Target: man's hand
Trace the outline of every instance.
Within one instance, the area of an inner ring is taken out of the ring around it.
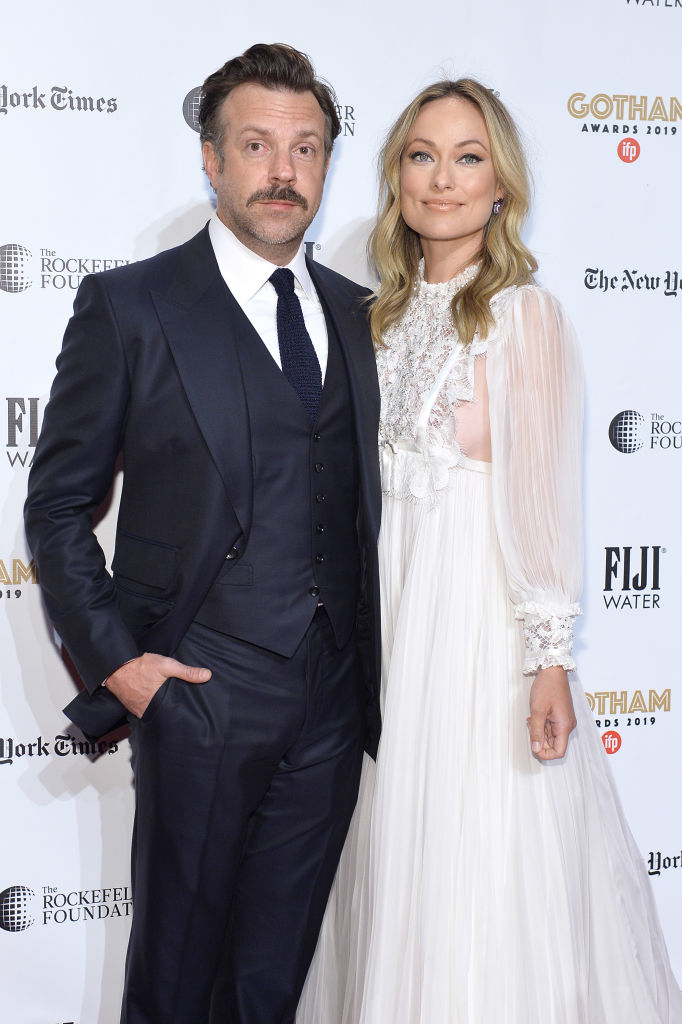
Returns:
[[[170,657],[152,653],[146,653],[122,665],[106,679],[106,686],[131,713],[140,719],[154,695],[170,676],[192,683],[203,683],[210,679],[212,673],[209,669],[187,666]]]
[[[563,757],[566,751],[569,735],[576,725],[576,720],[566,672],[562,667],[549,667],[538,670],[530,692],[530,716],[527,720],[529,726],[531,749],[534,755],[543,760],[550,760]]]

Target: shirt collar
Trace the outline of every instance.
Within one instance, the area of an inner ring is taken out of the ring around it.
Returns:
[[[221,274],[238,303],[243,306],[253,298],[268,280],[277,266],[254,252],[242,243],[214,212],[209,222],[209,235]],[[293,273],[307,298],[319,308],[320,303],[306,264],[303,243],[287,266]]]

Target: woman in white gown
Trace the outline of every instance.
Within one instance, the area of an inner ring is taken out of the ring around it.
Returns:
[[[555,297],[531,283],[536,264],[519,237],[529,198],[524,158],[515,127],[497,96],[472,80],[438,83],[420,94],[394,124],[384,149],[380,214],[371,242],[382,284],[371,314],[382,390],[381,451],[384,504],[380,544],[384,677],[384,730],[376,767],[367,760],[357,807],[296,1021],[300,1024],[673,1024],[682,1023],[682,999],[670,968],[642,859],[627,828],[585,697],[573,674],[572,631],[581,584],[581,482],[582,372],[573,330]]]

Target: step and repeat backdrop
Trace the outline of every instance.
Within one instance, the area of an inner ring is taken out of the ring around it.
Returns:
[[[5,7],[0,46],[0,315],[1,319],[0,470],[0,1020],[9,1024],[114,1024],[118,1020],[124,952],[132,909],[128,857],[134,785],[125,735],[92,744],[77,735],[60,712],[75,690],[74,673],[44,614],[36,571],[23,534],[22,511],[26,482],[61,339],[82,276],[150,256],[193,235],[213,211],[202,168],[197,130],[198,87],[208,73],[255,41],[287,41],[307,52],[337,91],[343,132],[335,150],[323,207],[306,237],[308,255],[364,283],[373,283],[364,250],[375,207],[377,151],[388,125],[417,90],[438,78],[472,74],[498,91],[521,125],[534,173],[537,195],[526,238],[540,261],[539,281],[563,299],[580,334],[587,376],[585,499],[585,586],[577,646],[581,678],[651,880],[676,972],[682,978],[682,825],[679,796],[682,761],[682,542],[679,510],[682,497],[682,279],[680,174],[682,149],[682,89],[677,72],[682,24],[682,0],[530,0],[512,5],[498,0],[429,0],[321,5],[305,0],[286,10],[269,0],[251,6],[122,0],[114,7],[74,0],[66,6],[39,2]],[[110,550],[117,487],[98,527],[103,547]]]

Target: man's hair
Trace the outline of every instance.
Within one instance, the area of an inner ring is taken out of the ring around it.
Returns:
[[[325,117],[325,133],[324,142],[326,156],[330,154],[335,140],[342,130],[337,112],[337,99],[333,89],[327,82],[316,77],[314,67],[307,55],[286,44],[254,44],[241,55],[228,61],[219,69],[208,77],[202,86],[199,112],[200,136],[202,144],[208,141],[212,144],[221,163],[224,131],[224,123],[220,116],[222,103],[232,90],[241,84],[254,83],[273,89],[287,90],[299,93],[310,91],[317,101]]]

